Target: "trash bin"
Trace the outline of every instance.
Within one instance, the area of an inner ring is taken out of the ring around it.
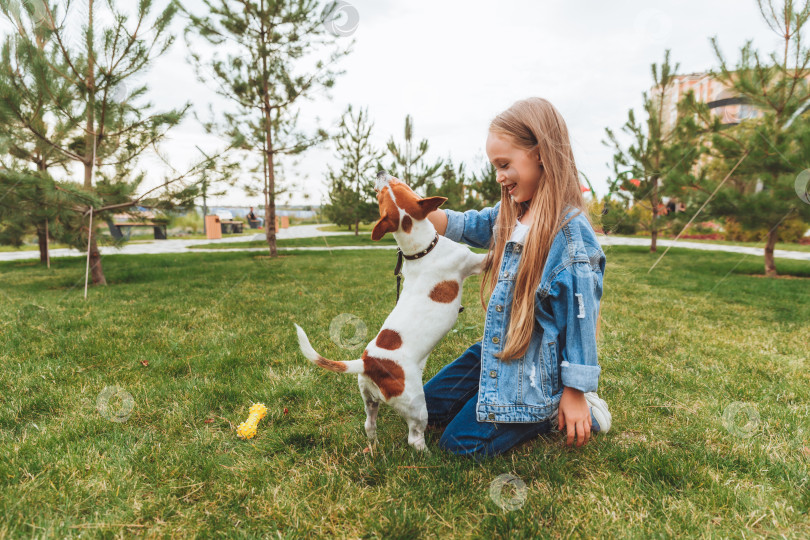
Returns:
[[[205,218],[205,223],[206,233],[207,239],[222,239],[221,223],[218,215],[206,215]]]

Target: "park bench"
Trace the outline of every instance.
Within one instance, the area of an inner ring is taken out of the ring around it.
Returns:
[[[221,226],[221,230],[222,234],[234,234],[243,232],[243,222],[230,220],[226,221],[224,220],[220,220]]]
[[[145,222],[113,222],[108,219],[107,222],[112,237],[116,240],[120,240],[122,239],[129,240],[131,235],[132,228],[137,227],[152,227],[154,232],[154,238],[162,240],[167,238],[167,228],[165,223]]]

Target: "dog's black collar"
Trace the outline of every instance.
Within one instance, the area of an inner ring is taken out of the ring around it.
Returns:
[[[405,255],[400,248],[397,248],[397,260],[394,273],[397,279],[397,303],[400,295],[401,274],[401,270],[403,262],[403,258],[408,260],[412,260],[422,258],[432,251],[432,249],[438,244],[439,239],[438,231],[428,247],[421,251],[411,255]],[[460,314],[465,308],[460,305],[459,312]]]
[[[404,258],[409,260],[418,259],[426,255],[435,247],[439,240],[439,235],[437,231],[434,238],[431,242],[429,246],[425,249],[412,255],[405,255],[403,252],[402,255]],[[398,247],[398,250],[401,254],[401,249],[400,251]]]
[[[435,236],[428,247],[423,250],[412,255],[405,255],[398,246],[397,251],[397,262],[394,271],[394,275],[398,277],[397,301],[399,297],[399,277],[401,274],[401,269],[403,261],[403,258],[410,260],[418,259],[427,255],[437,244],[439,240],[439,235],[437,231]]]

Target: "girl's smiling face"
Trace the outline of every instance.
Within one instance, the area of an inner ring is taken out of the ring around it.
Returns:
[[[486,143],[486,152],[489,159],[496,169],[496,181],[507,188],[509,194],[515,202],[520,203],[531,200],[539,185],[541,174],[541,161],[537,151],[531,152],[515,146],[509,138],[501,134],[490,131]]]

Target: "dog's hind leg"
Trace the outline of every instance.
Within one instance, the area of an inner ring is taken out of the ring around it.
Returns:
[[[408,442],[414,449],[430,453],[426,446],[424,435],[428,420],[428,416],[425,398],[423,392],[418,395],[413,397],[409,404],[399,400],[394,407],[406,420],[409,427]]]
[[[361,373],[358,377],[358,382],[363,400],[367,417],[364,425],[367,436],[369,440],[370,447],[377,442],[377,427],[376,423],[380,402],[373,392],[368,386],[369,382],[364,377]]]

